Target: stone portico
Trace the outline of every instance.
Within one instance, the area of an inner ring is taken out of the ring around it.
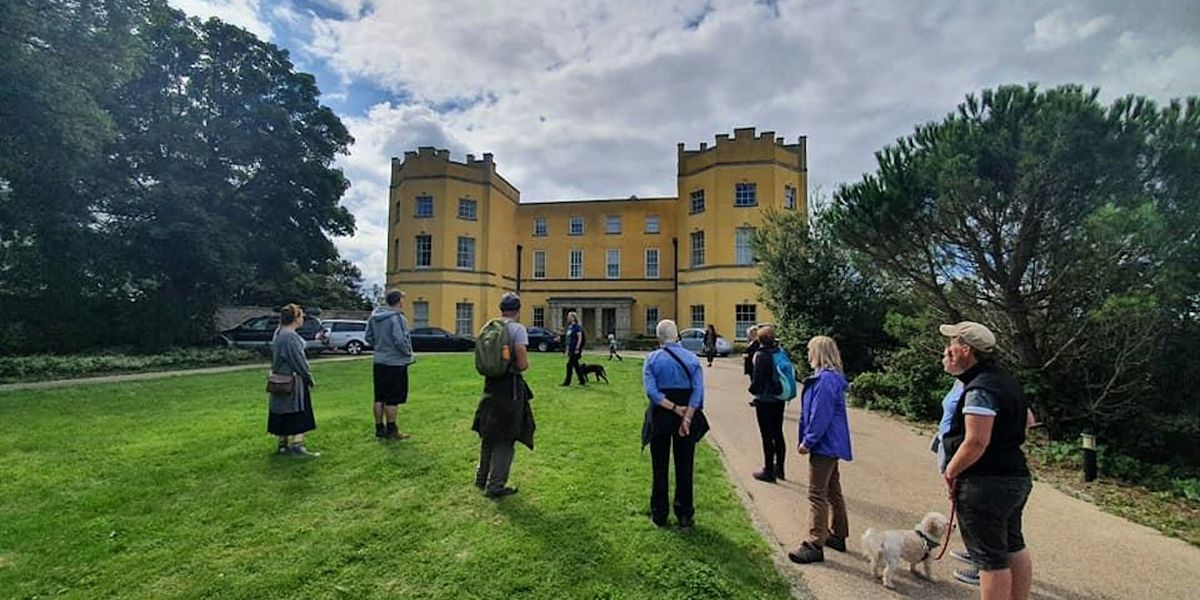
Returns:
[[[631,335],[632,313],[635,299],[631,297],[549,297],[547,301],[547,324],[553,331],[561,331],[566,328],[567,314],[572,311],[577,313],[589,343],[596,343],[607,338],[608,331],[614,331],[619,340]]]

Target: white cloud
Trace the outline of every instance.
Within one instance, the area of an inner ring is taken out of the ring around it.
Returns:
[[[1049,51],[1086,40],[1108,28],[1116,20],[1109,14],[1094,16],[1087,15],[1081,6],[1069,5],[1056,8],[1038,20],[1033,25],[1033,32],[1026,40],[1026,45],[1029,49],[1037,51]]]
[[[358,114],[341,115],[358,141],[341,164],[354,184],[344,201],[359,219],[357,236],[337,241],[340,249],[361,266],[370,282],[382,282],[384,270],[389,159],[422,144],[448,148],[457,161],[466,153],[494,153],[500,172],[520,189],[525,200],[674,195],[676,142],[692,147],[741,125],[773,130],[790,141],[808,136],[810,186],[828,192],[874,168],[873,152],[925,122],[943,118],[968,93],[1008,83],[1101,85],[1107,98],[1132,92],[1163,99],[1200,90],[1200,48],[1187,24],[1200,21],[1200,5],[1165,0],[1135,4],[1116,0],[1056,3],[966,1],[955,3],[781,0],[777,7],[738,0],[529,0],[514,11],[511,3],[455,0],[320,0],[272,4],[270,22],[291,39],[279,40],[322,69],[322,87],[344,93],[388,91],[393,97]],[[180,0],[182,4],[254,6],[252,2]]]
[[[194,16],[204,19],[215,17],[227,23],[242,27],[255,34],[265,40],[274,40],[274,31],[260,10],[261,0],[169,0],[170,5],[183,11],[190,16]]]

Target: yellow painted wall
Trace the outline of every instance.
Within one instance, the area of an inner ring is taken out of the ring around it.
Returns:
[[[456,302],[474,303],[473,329],[495,313],[501,293],[517,287],[517,245],[521,246],[520,284],[524,308],[523,321],[532,323],[534,306],[546,306],[546,325],[554,323],[548,304],[550,298],[634,298],[630,323],[631,333],[645,333],[645,307],[657,306],[660,318],[674,318],[683,328],[691,326],[690,305],[704,304],[706,319],[730,340],[745,334],[734,330],[735,304],[757,304],[756,321],[767,322],[772,318],[760,300],[754,280],[757,267],[735,265],[735,229],[760,225],[767,209],[783,210],[784,186],[796,187],[796,210],[806,211],[807,173],[805,139],[789,145],[769,131],[756,136],[752,127],[717,136],[716,144],[693,150],[678,145],[678,197],[533,203],[520,204],[518,191],[498,174],[490,155],[460,163],[449,160],[449,152],[424,147],[393,161],[389,225],[388,286],[406,290],[411,301],[429,301],[431,325],[454,331]],[[457,236],[476,238],[475,269],[465,270],[456,267]],[[433,240],[433,261],[429,268],[415,269],[414,235],[429,234]],[[735,184],[750,181],[756,184],[757,207],[734,206]],[[690,264],[692,231],[705,231],[705,265],[694,269]],[[434,197],[434,217],[415,219],[415,197],[424,194]],[[471,221],[458,218],[459,197],[478,201],[478,220]],[[646,279],[645,249],[659,249],[659,277]],[[570,250],[583,250],[583,270],[580,278],[569,277]],[[607,250],[620,250],[620,270],[617,278],[607,276]],[[690,195],[699,188],[705,191],[705,211],[690,214]],[[534,261],[537,250],[546,252],[546,276],[535,279]],[[568,235],[570,217],[583,218],[583,235]],[[659,234],[646,233],[646,215],[658,215]],[[620,216],[620,233],[606,233],[607,216]],[[539,217],[547,219],[547,235],[534,236],[534,222]],[[672,240],[678,243],[678,293],[673,276],[676,250]]]

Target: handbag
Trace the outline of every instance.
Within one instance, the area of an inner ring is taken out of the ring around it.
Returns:
[[[293,393],[294,389],[294,376],[274,373],[270,373],[267,379],[266,387],[266,391],[271,394],[284,395],[289,395]]]

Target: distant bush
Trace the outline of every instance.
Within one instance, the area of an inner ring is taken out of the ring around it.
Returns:
[[[657,338],[653,336],[637,335],[631,335],[623,340],[621,348],[634,351],[650,351],[658,348],[658,344]]]
[[[178,369],[194,368],[262,362],[266,360],[263,355],[245,349],[205,348],[188,348],[172,350],[161,354],[141,355],[115,353],[80,355],[39,355],[0,357],[0,383],[26,382]]]

